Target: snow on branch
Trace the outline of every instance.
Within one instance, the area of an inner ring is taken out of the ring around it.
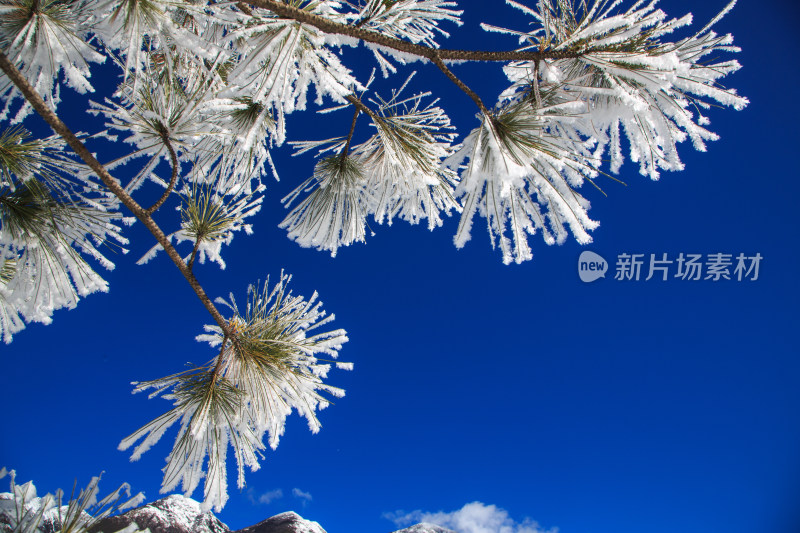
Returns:
[[[23,74],[37,89],[48,105],[54,109],[61,100],[59,81],[59,74],[63,71],[66,83],[70,88],[82,93],[95,91],[90,82],[90,63],[102,63],[106,58],[86,41],[88,26],[92,13],[88,2],[81,1],[66,3],[55,0],[18,0],[0,2],[0,47],[20,69]],[[0,120],[7,118],[13,103],[23,97],[7,76],[0,74],[0,97],[6,102],[0,111]],[[11,122],[20,123],[31,111],[31,107],[24,102]]]
[[[287,289],[291,277],[282,273],[278,282],[270,288],[268,279],[263,285],[249,287],[247,308],[240,310],[231,295],[230,301],[218,300],[232,311],[228,323],[234,337],[227,337],[218,326],[205,326],[207,333],[196,338],[220,350],[217,357],[204,366],[155,380],[136,384],[135,393],[153,389],[150,398],[159,395],[173,402],[174,408],[139,429],[120,443],[120,449],[125,450],[142,440],[134,449],[132,460],[136,460],[163,436],[173,424],[180,422],[177,440],[167,460],[162,487],[164,493],[172,491],[180,484],[185,494],[190,495],[205,476],[203,508],[220,510],[227,500],[226,460],[229,443],[233,448],[238,468],[238,488],[244,488],[244,467],[256,471],[265,446],[263,439],[266,433],[269,446],[275,450],[284,431],[286,418],[294,409],[307,420],[311,431],[315,433],[322,427],[315,413],[331,403],[324,394],[340,398],[345,392],[324,383],[333,361],[319,359],[320,354],[336,359],[342,344],[348,340],[344,330],[317,331],[334,319],[333,315],[325,314],[315,292],[309,300],[294,295]]]
[[[550,135],[548,128],[557,131],[556,120],[563,118],[568,122],[570,117],[562,114],[568,105],[554,105],[537,109],[530,102],[522,101],[509,105],[490,117],[484,116],[481,126],[469,135],[458,152],[446,163],[452,167],[462,169],[462,181],[456,191],[463,199],[464,209],[454,243],[461,249],[470,238],[473,219],[476,213],[486,218],[492,246],[499,245],[504,263],[519,262],[533,258],[527,237],[540,231],[547,244],[564,243],[568,227],[581,243],[591,242],[588,232],[599,225],[588,217],[589,204],[576,190],[586,178],[596,177],[595,161],[583,146],[569,138]]]
[[[11,508],[4,509],[4,517],[9,523],[4,522],[9,531],[24,533],[37,533],[41,531],[57,531],[65,533],[86,533],[95,529],[104,518],[140,505],[144,500],[144,493],[139,493],[132,496],[129,485],[125,483],[104,497],[99,499],[99,483],[101,476],[94,476],[86,487],[81,489],[77,495],[73,494],[65,503],[63,490],[58,489],[54,495],[49,493],[41,497],[37,496],[37,489],[31,480],[21,485],[16,485],[16,471],[4,468],[0,469],[0,480],[6,476],[10,478],[10,493],[6,493],[4,500]],[[135,523],[114,533],[145,533],[150,530],[140,531]]]
[[[407,40],[412,43],[438,48],[435,38],[437,34],[446,38],[450,35],[438,26],[440,21],[452,22],[460,26],[462,24],[459,18],[463,11],[450,9],[457,6],[456,2],[437,0],[403,0],[388,2],[384,0],[370,0],[365,3],[357,17],[357,25],[376,32],[393,38]]]
[[[482,24],[484,30],[517,38],[520,49],[504,51],[442,49],[443,23],[461,24],[455,2],[440,0],[189,1],[175,0],[0,0],[1,121],[22,121],[33,106],[92,168],[77,164],[55,138],[32,142],[21,130],[7,129],[0,139],[0,333],[6,342],[29,321],[49,322],[55,309],[75,306],[81,296],[108,288],[85,260],[89,255],[106,268],[114,267],[97,249],[106,242],[126,243],[119,230],[121,200],[159,241],[142,259],[143,263],[164,248],[217,323],[202,338],[221,352],[206,365],[136,386],[173,401],[173,408],[120,443],[137,458],[179,421],[178,438],[165,468],[164,491],[180,486],[190,494],[206,476],[205,505],[222,508],[227,498],[225,465],[228,443],[234,447],[242,487],[245,467],[257,470],[264,434],[275,448],[289,413],[295,409],[318,430],[316,412],[342,391],[322,383],[331,365],[316,356],[336,356],[346,337],[342,329],[318,334],[315,329],[329,321],[317,300],[291,296],[286,275],[273,287],[251,287],[247,309],[241,312],[230,299],[231,318],[223,319],[191,271],[195,261],[211,260],[224,267],[221,250],[261,207],[266,173],[276,173],[269,151],[285,143],[289,116],[314,102],[354,111],[348,136],[294,143],[299,152],[319,150],[313,175],[282,200],[291,210],[280,225],[300,245],[332,252],[366,238],[368,217],[390,224],[397,218],[432,229],[443,224],[442,214],[462,213],[454,241],[458,248],[470,240],[476,216],[484,217],[492,246],[500,248],[504,263],[528,261],[533,254],[530,238],[539,233],[547,244],[563,243],[571,233],[582,244],[599,224],[588,216],[589,202],[578,190],[609,172],[618,173],[627,156],[643,175],[656,179],[662,171],[683,169],[677,146],[688,139],[698,151],[717,138],[705,113],[712,105],[743,109],[749,101],[720,83],[741,65],[719,55],[738,52],[730,35],[717,35],[710,27],[733,7],[733,2],[700,31],[680,38],[692,16],[669,19],[654,1],[637,1],[625,9],[621,0],[505,2],[535,23],[531,29],[517,30]],[[479,124],[461,142],[440,102],[425,89],[403,97],[409,79],[387,98],[363,96],[369,87],[349,65],[346,49],[362,42],[372,50],[385,77],[413,61],[432,63],[477,104]],[[104,168],[53,112],[65,91],[90,92],[92,67],[107,60],[119,69],[121,83],[91,107],[108,129],[86,140],[120,138],[131,147]],[[457,61],[503,61],[508,84],[492,108],[456,75]],[[166,189],[161,199],[178,204],[172,233],[164,232],[131,196],[149,181]],[[106,170],[134,168],[123,185]],[[360,118],[372,128],[367,138],[353,136]],[[191,243],[182,257],[172,245]]]
[[[300,143],[301,152],[324,145],[323,153],[334,150],[335,154],[324,158],[317,164],[314,175],[283,199],[288,207],[304,194],[308,194],[289,214],[281,224],[301,246],[331,251],[334,257],[339,247],[365,241],[367,216],[372,215],[378,223],[391,223],[396,216],[414,225],[427,217],[429,230],[442,225],[441,213],[460,209],[454,197],[454,188],[458,181],[457,173],[441,163],[454,152],[451,145],[455,136],[448,117],[434,102],[426,105],[421,102],[429,94],[421,93],[408,98],[401,98],[405,84],[386,101],[377,96],[375,112],[354,96],[349,97],[356,107],[364,110],[376,131],[370,138],[347,151],[349,144],[336,138],[329,144],[308,142]]]
[[[465,160],[459,192],[465,208],[454,243],[461,248],[470,238],[473,215],[486,217],[492,244],[499,243],[504,262],[529,260],[532,256],[526,237],[540,230],[547,244],[564,242],[568,228],[580,243],[592,242],[588,232],[598,225],[587,217],[588,202],[576,192],[585,179],[593,182],[601,170],[603,153],[608,152],[611,172],[618,173],[625,158],[620,137],[627,137],[630,159],[639,165],[640,173],[657,180],[661,170],[683,170],[676,144],[688,139],[697,150],[705,151],[707,141],[719,138],[706,128],[710,121],[700,112],[714,105],[731,106],[738,110],[748,105],[748,100],[719,85],[718,80],[740,68],[737,61],[705,61],[709,53],[736,52],[730,35],[718,36],[707,27],[687,38],[669,42],[668,35],[691,22],[691,16],[671,20],[651,2],[639,2],[626,11],[614,13],[617,3],[599,1],[577,4],[552,0],[542,0],[535,10],[510,1],[542,25],[521,36],[527,49],[569,51],[572,57],[511,62],[503,69],[511,84],[500,96],[498,106],[466,140],[453,165]],[[504,31],[493,27],[488,31]]]
[[[710,122],[700,111],[716,104],[743,109],[749,100],[720,85],[718,80],[740,68],[738,62],[730,60],[706,62],[707,55],[722,52],[737,52],[730,35],[718,36],[708,26],[688,38],[672,41],[667,38],[678,29],[691,23],[691,16],[669,20],[664,12],[655,8],[656,2],[638,3],[626,11],[616,14],[598,0],[581,10],[567,3],[544,0],[534,16],[544,24],[544,31],[534,31],[528,36],[540,49],[569,50],[579,52],[575,58],[512,63],[506,67],[506,75],[515,84],[506,94],[541,83],[568,94],[570,98],[585,103],[580,115],[585,131],[595,131],[590,137],[602,148],[609,151],[612,172],[617,172],[624,159],[619,139],[622,131],[630,144],[630,160],[639,163],[641,174],[657,179],[661,170],[681,170],[683,166],[678,156],[677,144],[689,138],[696,149],[704,152],[707,140],[716,140],[718,136],[705,128]],[[715,20],[730,9],[730,4]]]
[[[97,249],[102,245],[113,242],[127,244],[117,224],[123,219],[117,211],[117,203],[92,179],[84,175],[82,167],[66,154],[63,141],[58,136],[35,141],[26,130],[16,126],[0,133],[0,334],[6,343],[29,322],[49,323],[55,310],[62,308],[74,308],[80,299],[94,292],[108,290],[107,282],[87,263],[85,256],[91,257],[108,270],[115,266]]]

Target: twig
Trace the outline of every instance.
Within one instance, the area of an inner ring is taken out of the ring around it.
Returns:
[[[170,142],[166,133],[162,133],[162,139],[170,154],[172,165],[172,174],[170,182],[167,189],[155,204],[149,208],[145,210],[148,216],[152,215],[156,210],[160,208],[167,199],[174,189],[177,179],[179,166],[176,153]]]
[[[347,157],[350,147],[351,143],[354,133],[357,119],[361,111],[358,106],[354,106],[356,107],[353,117],[351,126],[346,142],[346,144],[342,152],[343,157]]]
[[[98,176],[109,190],[143,223],[170,257],[225,335],[234,339],[227,322],[218,311],[200,284],[161,229],[150,216],[119,184],[76,136],[46,104],[41,97],[4,53],[0,49],[0,68],[14,84],[33,108],[70,146],[73,150]]]
[[[291,19],[313,26],[326,33],[344,35],[406,53],[433,60],[435,53],[443,60],[476,61],[534,61],[538,59],[559,59],[580,57],[582,53],[571,51],[481,51],[436,49],[380,34],[355,25],[348,25],[335,22],[307,11],[276,0],[243,0],[250,5],[268,10],[283,18]]]
[[[370,116],[373,120],[379,122],[383,119],[378,115],[371,109],[362,102],[354,93],[345,97],[351,103],[359,110]]]
[[[200,242],[201,240],[199,235],[195,241],[193,249],[189,260],[187,264],[187,268],[191,271],[198,251]]]
[[[482,101],[479,96],[462,81],[452,73],[435,51],[431,61],[453,82],[474,101],[481,111],[486,117],[490,117],[491,114]]]

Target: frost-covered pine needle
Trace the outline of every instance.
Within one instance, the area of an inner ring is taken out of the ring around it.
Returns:
[[[97,291],[107,291],[107,283],[87,262],[85,257],[91,257],[108,270],[114,266],[98,248],[110,242],[126,243],[117,224],[123,218],[116,212],[117,202],[109,197],[90,176],[84,174],[81,167],[65,154],[63,140],[53,137],[42,140],[32,140],[27,131],[17,127],[0,132],[0,262],[3,266],[0,281],[0,334],[6,343],[29,322],[49,323],[55,309],[74,307],[81,298]]]
[[[131,496],[129,484],[125,483],[101,499],[99,495],[99,486],[100,476],[93,477],[87,486],[75,494],[74,486],[70,497],[65,503],[63,490],[59,489],[54,495],[37,496],[37,490],[31,480],[21,485],[16,485],[16,474],[14,470],[8,471],[5,467],[0,470],[0,479],[8,475],[10,479],[10,492],[0,495],[0,504],[10,522],[7,531],[15,533],[39,533],[43,531],[55,531],[59,533],[87,533],[95,528],[104,518],[140,505],[144,500],[144,493]],[[149,530],[140,531],[135,523],[113,533],[145,533]]]
[[[316,165],[313,176],[298,187],[288,196],[283,199],[283,203],[289,206],[303,193],[310,193],[287,216],[279,226],[288,230],[288,236],[304,247],[312,247],[322,250],[329,250],[334,257],[340,247],[349,245],[355,242],[364,242],[366,231],[367,201],[365,197],[364,176],[361,164],[351,155],[342,153],[321,159]]]
[[[160,379],[136,384],[135,393],[153,389],[150,398],[159,395],[173,402],[173,409],[144,426],[122,441],[119,448],[124,450],[142,440],[134,449],[132,460],[136,460],[163,436],[168,427],[180,421],[177,441],[167,460],[161,492],[168,492],[181,485],[185,494],[190,495],[205,476],[204,508],[222,509],[227,499],[226,459],[228,446],[232,445],[238,468],[238,487],[244,487],[244,467],[257,470],[265,445],[263,440],[266,433],[270,447],[276,448],[284,431],[286,417],[294,410],[307,419],[310,429],[315,433],[322,427],[315,413],[331,403],[327,396],[341,397],[345,392],[323,382],[346,337],[345,330],[317,331],[334,318],[323,311],[315,293],[309,300],[288,291],[290,276],[282,274],[276,285],[250,286],[247,307],[241,310],[233,298],[217,301],[230,309],[231,317],[227,320],[234,337],[226,337],[218,326],[205,326],[208,333],[197,337],[219,351],[218,356],[203,366]],[[337,363],[337,367],[349,369],[350,365]],[[320,354],[330,359],[319,359]]]

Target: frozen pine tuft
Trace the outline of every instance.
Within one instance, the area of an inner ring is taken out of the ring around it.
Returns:
[[[316,165],[313,176],[282,200],[289,208],[303,194],[307,194],[306,198],[299,202],[281,223],[280,227],[287,229],[288,236],[304,247],[312,247],[322,250],[329,250],[334,257],[339,247],[365,241],[367,208],[368,201],[365,195],[365,178],[361,164],[344,152],[321,159]]]
[[[555,105],[537,109],[529,103],[512,103],[494,116],[484,118],[480,127],[472,132],[456,155],[448,163],[462,168],[462,181],[457,191],[463,197],[464,209],[455,240],[456,247],[462,247],[470,238],[474,215],[479,214],[486,218],[492,244],[501,248],[504,263],[519,262],[533,258],[528,237],[539,231],[547,244],[563,243],[570,229],[581,243],[591,242],[588,232],[598,225],[588,217],[588,203],[576,190],[583,182],[596,176],[590,153],[580,149],[571,139],[549,135],[546,129],[550,120],[554,124],[560,117],[561,106]]]
[[[54,494],[48,494],[42,497],[37,496],[37,490],[31,480],[21,485],[16,485],[16,471],[4,468],[0,469],[0,479],[10,476],[10,493],[0,493],[0,527],[7,526],[12,533],[88,533],[95,530],[96,526],[109,516],[141,504],[145,496],[141,493],[131,496],[130,487],[124,484],[104,497],[99,498],[99,486],[100,476],[93,477],[87,486],[74,493],[68,501],[64,501],[64,493],[60,489]],[[111,533],[147,533],[138,528],[136,524],[131,524],[122,528],[107,530]]]
[[[88,1],[78,0],[67,5],[56,0],[19,0],[0,2],[0,47],[20,68],[25,77],[35,86],[50,107],[56,108],[61,100],[61,91],[59,80],[63,73],[64,81],[69,88],[80,93],[93,92],[93,88],[89,80],[91,73],[91,63],[102,63],[106,59],[91,42],[91,8]],[[0,72],[0,97],[5,101],[0,110],[0,120],[8,118],[13,102],[22,101],[21,107],[13,116],[12,123],[21,122],[31,111],[21,94],[8,77]]]
[[[485,217],[492,245],[500,247],[504,263],[519,262],[533,258],[527,237],[539,231],[547,244],[562,243],[570,232],[582,245],[592,241],[589,232],[599,225],[588,217],[589,202],[577,191],[587,180],[600,190],[596,180],[602,170],[602,156],[607,153],[611,172],[618,173],[625,159],[620,140],[623,135],[627,138],[630,158],[644,175],[656,180],[662,170],[683,170],[676,144],[688,139],[697,150],[705,151],[707,141],[719,138],[706,128],[709,121],[701,112],[716,104],[742,109],[749,102],[731,89],[721,88],[716,81],[739,68],[737,61],[707,61],[707,56],[721,51],[736,52],[731,35],[719,36],[710,30],[710,24],[691,37],[669,42],[668,37],[676,30],[691,23],[691,16],[671,21],[652,3],[639,2],[626,11],[616,13],[617,3],[596,1],[578,6],[554,0],[542,0],[535,9],[509,2],[541,24],[532,31],[524,32],[487,26],[483,29],[514,35],[527,44],[522,50],[547,48],[576,57],[509,63],[504,70],[511,84],[502,94],[492,116],[482,116],[482,125],[471,133],[450,165],[461,163],[461,184],[457,190],[462,198],[464,212],[454,241],[459,248],[470,239],[475,214]]]
[[[453,154],[452,142],[455,137],[449,119],[441,108],[432,103],[424,104],[425,92],[406,98],[401,96],[404,85],[387,100],[378,97],[374,102],[376,109],[365,114],[375,130],[374,134],[362,143],[351,146],[350,140],[338,138],[315,142],[295,143],[301,153],[316,148],[321,155],[333,152],[317,163],[314,176],[295,189],[283,202],[290,206],[297,204],[281,224],[301,246],[331,251],[334,256],[340,247],[365,241],[367,217],[372,216],[380,224],[399,218],[415,225],[425,219],[430,230],[442,225],[441,214],[461,210],[454,193],[458,178],[457,172],[441,164],[443,160]],[[354,118],[354,124],[359,118],[359,110]]]
[[[702,113],[712,105],[732,106],[739,111],[748,104],[748,100],[719,85],[718,80],[740,68],[737,61],[716,59],[719,52],[737,52],[730,35],[718,36],[708,25],[692,36],[670,41],[672,34],[691,23],[691,16],[669,20],[664,12],[655,8],[656,2],[639,2],[626,11],[615,13],[607,3],[596,1],[587,6],[584,13],[570,4],[546,0],[535,10],[526,11],[544,26],[522,36],[537,42],[543,41],[554,50],[575,52],[576,58],[511,63],[506,69],[507,76],[514,84],[509,92],[522,95],[526,92],[556,90],[584,104],[576,114],[582,136],[597,143],[598,148],[608,151],[613,172],[618,172],[625,157],[621,150],[620,135],[628,137],[630,160],[638,164],[641,174],[657,179],[661,170],[683,170],[683,165],[678,157],[677,144],[688,139],[697,150],[705,151],[706,141],[718,139],[715,134],[706,129],[709,121]],[[731,4],[720,15],[728,11]]]
[[[451,22],[461,26],[460,17],[463,11],[451,9],[457,6],[457,2],[437,0],[402,0],[391,2],[387,2],[383,0],[368,0],[361,9],[356,20],[358,25],[381,34],[437,48],[436,36],[449,37],[448,33],[439,27],[441,21]]]
[[[187,496],[193,493],[201,479],[205,477],[203,509],[222,509],[227,499],[227,451],[231,443],[238,468],[238,488],[245,487],[244,471],[247,466],[254,471],[260,467],[265,433],[270,447],[276,448],[283,433],[287,416],[295,410],[308,421],[309,428],[315,433],[322,427],[315,413],[331,403],[324,394],[340,398],[345,392],[323,382],[347,337],[343,330],[318,331],[334,318],[323,311],[315,293],[309,300],[288,291],[289,276],[282,274],[276,285],[250,286],[247,307],[241,310],[233,299],[220,301],[232,312],[227,324],[235,337],[230,338],[217,326],[206,326],[207,333],[199,336],[198,340],[208,342],[219,354],[205,365],[175,375],[137,384],[134,393],[152,390],[151,397],[159,395],[173,402],[173,408],[124,439],[119,446],[122,451],[141,441],[134,449],[132,460],[136,460],[163,436],[169,427],[179,422],[178,436],[165,468],[162,492],[170,492],[180,485]]]
[[[244,222],[246,218],[256,214],[260,209],[263,198],[259,194],[265,186],[260,185],[253,191],[247,193],[244,185],[235,186],[231,189],[226,189],[225,185],[215,184],[198,185],[196,182],[181,193],[183,202],[180,208],[181,216],[181,229],[166,236],[169,242],[179,245],[185,242],[192,249],[183,259],[190,265],[196,261],[204,264],[206,259],[219,265],[223,270],[226,266],[222,256],[222,246],[231,244],[235,232],[242,231],[248,234],[252,234],[252,226]],[[144,264],[150,261],[163,246],[156,244],[137,263]]]
[[[82,166],[75,162],[65,150],[64,144],[57,136],[35,141],[25,129],[14,127],[0,132],[0,158],[3,164],[0,174],[0,313],[0,334],[7,344],[29,322],[51,323],[53,312],[62,308],[74,308],[82,298],[96,292],[106,292],[109,286],[88,262],[98,263],[108,270],[114,266],[98,248],[100,243],[109,242],[126,243],[118,225],[122,218],[117,211],[118,203],[104,192],[92,176],[84,175]]]

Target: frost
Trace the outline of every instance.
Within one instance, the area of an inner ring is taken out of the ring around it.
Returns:
[[[246,218],[256,214],[260,209],[264,197],[258,194],[266,187],[260,185],[249,193],[243,185],[227,189],[226,184],[213,184],[188,186],[182,193],[183,203],[181,210],[181,229],[166,236],[169,242],[178,245],[184,242],[192,243],[193,250],[183,259],[191,264],[196,260],[202,264],[207,260],[214,262],[224,269],[226,264],[222,258],[222,246],[231,244],[235,232],[242,231],[249,234],[253,232],[251,225],[244,222]],[[137,264],[146,264],[163,248],[158,244],[153,247],[139,260]]]
[[[281,224],[301,246],[329,250],[334,257],[339,247],[365,241],[367,217],[372,215],[378,223],[391,223],[396,217],[415,225],[426,218],[429,230],[442,225],[441,213],[461,210],[454,197],[454,189],[458,181],[457,173],[440,163],[454,152],[450,144],[454,137],[449,119],[441,108],[432,104],[423,104],[426,92],[407,98],[400,98],[405,84],[387,100],[377,99],[377,113],[371,113],[369,118],[377,131],[370,138],[346,151],[347,143],[342,139],[315,142],[295,143],[301,153],[314,148],[324,147],[321,153],[335,152],[319,162],[313,177],[294,190],[283,202],[289,206],[305,193],[309,195],[295,207]]]
[[[456,2],[437,0],[401,0],[389,3],[379,0],[367,0],[357,17],[358,24],[365,28],[393,38],[407,40],[413,43],[426,45],[432,47],[438,47],[435,38],[437,33],[444,37],[450,36],[439,27],[439,21],[453,22],[460,26],[461,22],[459,17],[464,12],[450,9],[457,6]]]
[[[25,129],[8,129],[0,135],[0,148],[9,167],[4,167],[0,177],[0,266],[0,333],[7,344],[29,322],[51,323],[53,311],[63,308],[74,308],[81,298],[95,292],[105,292],[109,289],[105,280],[87,263],[85,256],[90,257],[107,269],[113,269],[113,264],[98,249],[99,243],[110,242],[126,243],[117,225],[122,217],[116,212],[117,202],[101,191],[94,179],[81,173],[82,167],[64,153],[64,145],[60,139],[53,137],[40,141],[31,140]]]
[[[59,74],[63,72],[66,84],[79,93],[94,92],[90,81],[90,63],[103,63],[106,57],[84,40],[90,29],[91,9],[87,1],[65,3],[54,0],[21,0],[0,3],[0,41],[0,47],[43,97],[46,103],[55,109],[61,100],[58,82]],[[5,74],[0,74],[0,98],[5,99],[5,106],[0,112],[0,120],[6,118],[14,101],[23,97]],[[13,118],[13,122],[21,122],[32,109],[25,103]]]
[[[10,531],[21,533],[42,533],[54,531],[61,531],[73,533],[85,533],[96,528],[99,521],[124,509],[141,504],[144,498],[142,493],[131,496],[129,484],[124,483],[119,488],[102,498],[98,498],[100,476],[93,477],[88,485],[70,498],[68,502],[63,502],[63,493],[59,488],[55,495],[49,494],[38,498],[36,488],[31,481],[21,485],[16,485],[16,473],[13,469],[8,473],[4,467],[0,473],[0,479],[10,473],[10,493],[0,493],[0,524],[6,524]],[[145,533],[133,524],[114,533]]]
[[[233,445],[238,469],[238,488],[244,488],[244,467],[256,471],[265,446],[263,440],[265,433],[270,447],[275,450],[284,431],[286,418],[295,410],[306,419],[312,432],[316,433],[322,427],[314,412],[324,408],[331,402],[321,394],[342,397],[345,391],[323,383],[331,364],[319,359],[320,353],[335,359],[342,344],[348,340],[343,330],[317,332],[318,328],[329,323],[334,317],[325,313],[315,293],[310,299],[292,295],[287,287],[291,276],[282,274],[279,281],[270,289],[268,280],[262,287],[250,287],[248,307],[241,311],[234,300],[222,301],[233,313],[227,324],[236,337],[230,338],[216,325],[204,327],[207,333],[197,339],[219,349],[218,356],[204,366],[163,378],[137,384],[134,393],[154,389],[154,393],[174,402],[173,409],[144,426],[122,441],[119,448],[125,450],[142,440],[134,449],[132,460],[136,460],[160,438],[169,427],[180,422],[177,440],[167,460],[161,492],[170,492],[180,484],[188,497],[205,477],[203,510],[223,508],[227,499],[226,455],[229,443]]]

